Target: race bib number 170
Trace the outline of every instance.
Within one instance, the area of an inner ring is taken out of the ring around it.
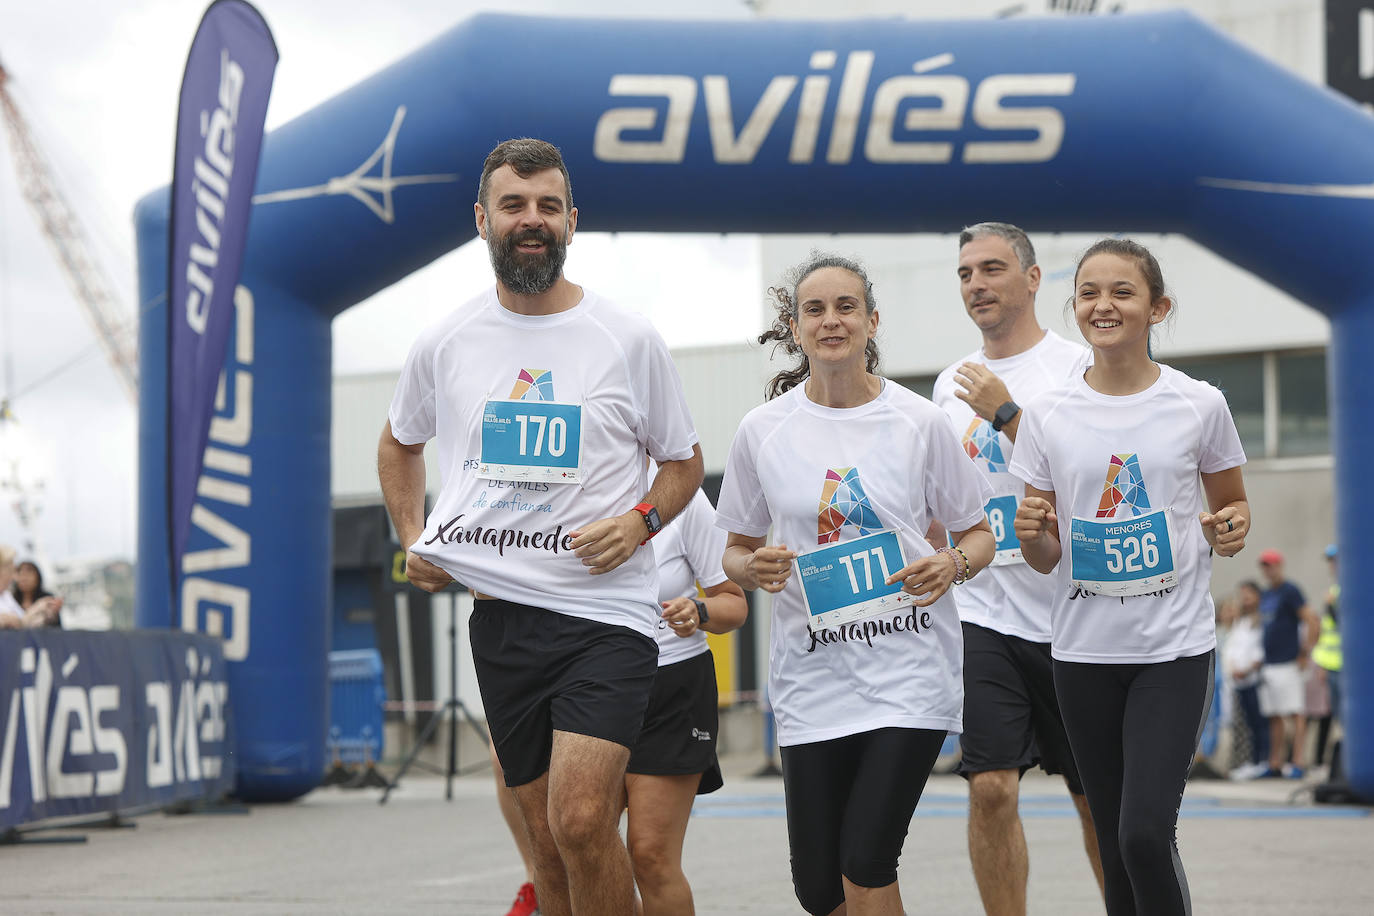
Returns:
[[[537,481],[551,483],[578,483],[580,478],[581,405],[544,401],[490,400],[485,403],[482,420],[479,475],[490,479],[510,481]]]

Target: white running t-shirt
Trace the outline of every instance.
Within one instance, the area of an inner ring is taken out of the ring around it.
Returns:
[[[1199,473],[1214,473],[1244,465],[1245,455],[1223,393],[1166,365],[1160,365],[1160,377],[1147,390],[1123,397],[1096,393],[1080,376],[1067,387],[1039,396],[1024,408],[1010,472],[1040,490],[1054,491],[1062,557],[1052,576],[1056,585],[1051,646],[1053,657],[1062,661],[1112,663],[1153,663],[1201,654],[1215,648],[1214,608],[1210,593],[1211,556],[1197,516],[1207,507]],[[1178,584],[1161,592],[1122,598],[1083,592],[1071,585],[1069,553],[1071,517],[1126,519],[1167,507],[1173,509],[1171,534]]]
[[[1253,687],[1260,683],[1260,666],[1264,660],[1262,628],[1256,616],[1243,615],[1231,626],[1228,637],[1223,641],[1222,654],[1222,666],[1232,686],[1239,689]],[[1246,669],[1249,673],[1241,677],[1236,677],[1235,672]]]
[[[24,609],[14,597],[9,589],[4,589],[0,591],[0,615],[5,615],[14,616],[22,620],[25,615]]]
[[[908,564],[935,552],[924,536],[933,518],[954,531],[977,525],[991,491],[963,452],[943,413],[933,403],[886,379],[877,399],[856,408],[828,408],[810,401],[801,385],[751,411],[742,422],[731,447],[717,509],[717,524],[728,531],[761,538],[774,528],[772,542],[802,553],[835,540],[845,542],[877,528],[895,530]],[[906,607],[897,612],[811,633],[800,585],[795,572],[773,602],[769,689],[780,746],[827,740],[889,726],[961,731],[963,645],[957,610],[948,592],[929,608]]]
[[[697,597],[697,582],[705,589],[728,581],[721,564],[726,542],[725,532],[716,527],[715,511],[705,493],[698,490],[686,508],[651,541],[658,568],[660,603],[680,597]],[[660,615],[655,636],[659,647],[659,667],[677,663],[704,653],[708,649],[707,634],[698,627],[687,637],[679,637]]]
[[[661,338],[648,321],[586,290],[576,307],[550,316],[524,316],[503,308],[492,287],[422,333],[407,356],[389,412],[392,433],[402,444],[418,444],[437,438],[442,486],[419,540],[409,548],[469,588],[502,599],[629,628],[652,638],[658,613],[654,552],[642,549],[610,573],[592,576],[569,548],[572,532],[587,524],[630,511],[646,494],[645,450],[658,462],[689,459],[697,439],[675,367]],[[478,476],[485,406],[488,399],[542,401],[581,405],[581,483],[505,482]]]
[[[992,486],[994,497],[1012,497],[995,508],[997,518],[990,518],[996,535],[1000,526],[1011,534],[1015,508],[1024,494],[1024,484],[1008,471],[1014,445],[1005,433],[994,432],[990,422],[979,417],[956,393],[964,390],[954,378],[956,369],[966,361],[984,365],[1001,379],[1016,403],[1023,405],[1044,391],[1055,389],[1080,376],[1091,359],[1091,350],[1047,330],[1041,340],[1028,350],[1004,359],[988,359],[981,348],[945,369],[934,382],[933,399],[950,418],[966,452]],[[1051,642],[1050,612],[1053,594],[1053,583],[1022,562],[989,567],[954,593],[961,620],[1008,635],[1040,643]]]

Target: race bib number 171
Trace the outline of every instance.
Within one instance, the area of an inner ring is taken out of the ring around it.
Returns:
[[[905,566],[900,543],[894,531],[882,531],[855,539],[830,545],[798,556],[794,561],[803,592],[809,627],[813,632],[832,626],[884,613],[912,603],[912,595],[902,591],[900,583],[887,586],[885,579]]]

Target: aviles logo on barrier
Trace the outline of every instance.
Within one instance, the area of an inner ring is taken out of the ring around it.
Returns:
[[[23,685],[11,693],[4,732],[0,739],[0,810],[12,805],[15,790],[36,804],[49,800],[113,796],[123,794],[129,773],[129,749],[146,752],[146,789],[158,789],[180,782],[219,778],[224,759],[203,749],[222,747],[227,737],[226,718],[228,687],[226,680],[211,678],[212,659],[189,648],[186,653],[187,675],[180,681],[150,681],[144,684],[144,697],[124,697],[118,684],[79,684],[81,656],[71,653],[55,675],[49,651],[26,647],[19,653]],[[147,734],[125,734],[116,723],[129,717],[123,703],[142,703],[145,714],[131,720],[148,722]],[[28,787],[13,784],[18,758],[27,761]]]
[[[219,545],[187,552],[182,559],[183,580],[180,611],[181,627],[186,632],[201,632],[224,639],[225,659],[239,662],[248,657],[251,594],[248,588],[222,580],[223,574],[246,569],[251,563],[251,534],[231,521],[234,508],[251,506],[251,445],[253,420],[254,298],[249,288],[238,286],[234,298],[236,316],[234,337],[220,382],[200,479],[191,518],[192,526],[211,536]]]
[[[210,748],[223,748],[227,737],[225,712],[228,695],[228,683],[222,679],[211,679],[212,659],[189,647],[185,653],[186,675],[181,681],[151,681],[144,685],[144,699],[151,724],[148,729],[146,768],[148,789],[171,786],[175,783],[218,779],[223,769],[224,757],[203,752]]]
[[[915,62],[912,75],[896,75],[882,81],[873,91],[862,155],[873,163],[950,163],[957,153],[964,164],[1033,163],[1049,161],[1059,153],[1065,130],[1064,114],[1054,106],[1003,105],[1016,98],[1072,96],[1077,78],[1074,73],[1000,74],[984,77],[974,90],[963,76],[931,72],[953,63],[953,54],[943,54]],[[809,76],[775,75],[738,128],[727,75],[705,75],[699,79],[714,160],[722,164],[751,164],[801,83],[787,161],[796,164],[816,163],[821,130],[829,116],[830,130],[823,161],[841,166],[852,161],[875,58],[873,50],[852,51],[847,55],[833,109],[829,105],[831,74],[839,60],[835,50],[814,51]],[[610,96],[663,97],[668,101],[665,114],[655,107],[616,107],[603,112],[595,128],[594,155],[607,162],[676,163],[683,162],[698,94],[698,79],[689,75],[655,74],[616,74],[610,79]],[[1035,132],[1034,139],[979,139],[958,144],[946,139],[915,139],[923,131],[956,132],[964,127],[967,114],[984,131]],[[658,139],[626,139],[626,133],[657,132]],[[935,100],[904,108],[908,100]]]
[[[21,799],[26,793],[35,804],[53,799],[119,795],[124,789],[128,765],[128,747],[125,735],[116,727],[105,726],[103,719],[119,711],[121,700],[119,685],[96,685],[64,684],[53,691],[54,676],[48,651],[26,647],[20,651],[20,671],[31,682],[12,692],[0,752],[0,809],[11,806],[16,751],[25,754],[28,764],[29,784],[27,794],[20,785]],[[64,771],[64,761],[68,758],[89,758],[74,772]],[[79,661],[74,654],[61,669],[64,680],[70,677]],[[21,721],[23,725],[23,747],[18,747]],[[50,703],[54,708],[49,718]]]

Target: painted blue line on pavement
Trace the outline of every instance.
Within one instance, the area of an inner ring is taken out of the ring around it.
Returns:
[[[1195,804],[1185,803],[1180,814],[1181,819],[1345,819],[1370,817],[1370,811],[1364,808],[1335,806],[1309,807],[1248,807],[1223,805],[1216,799],[1201,799]],[[692,816],[706,818],[785,818],[785,807],[778,798],[752,798],[746,800],[700,799],[693,808]],[[915,818],[966,818],[967,804],[923,804],[915,811]],[[1076,819],[1078,814],[1068,803],[1059,808],[1035,807],[1020,812],[1023,819]]]
[[[712,807],[744,805],[783,805],[783,795],[777,794],[723,795],[709,795],[698,798],[695,803],[697,807]],[[1066,795],[1022,795],[1019,800],[1020,807],[1062,807],[1069,811],[1074,811],[1070,797]],[[967,807],[967,795],[942,793],[922,795],[920,807],[931,805],[955,805]],[[1212,797],[1190,798],[1185,797],[1184,806],[1218,806],[1222,800]]]
[[[1315,807],[1233,808],[1222,806],[1204,810],[1188,811],[1185,805],[1182,817],[1214,819],[1232,817],[1240,818],[1277,819],[1307,818],[1328,819],[1360,818],[1369,817],[1370,811],[1360,808],[1332,807]]]

